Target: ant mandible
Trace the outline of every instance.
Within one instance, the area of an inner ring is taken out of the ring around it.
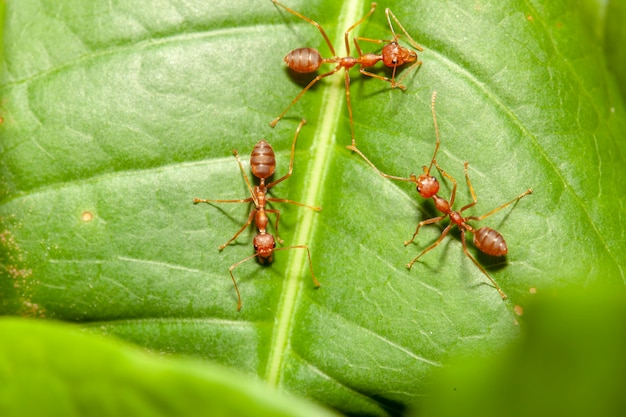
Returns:
[[[292,175],[296,141],[302,127],[306,122],[303,118],[296,130],[292,145],[290,163],[288,173],[275,181],[265,184],[266,179],[273,175],[276,167],[275,154],[270,144],[264,140],[259,141],[254,147],[251,154],[250,163],[252,174],[259,179],[259,185],[252,187],[249,179],[245,172],[237,150],[232,150],[251,196],[244,199],[227,200],[223,199],[193,199],[193,203],[254,203],[254,207],[250,212],[247,222],[235,234],[232,238],[218,248],[221,251],[232,242],[254,221],[259,233],[254,237],[253,242],[255,253],[233,264],[229,269],[238,299],[237,310],[241,311],[242,303],[241,297],[236,280],[233,274],[233,270],[243,263],[256,257],[261,264],[270,264],[273,260],[273,253],[280,250],[301,249],[306,249],[312,279],[315,286],[319,288],[320,284],[314,274],[311,259],[310,248],[306,245],[300,245],[276,248],[274,236],[266,231],[269,220],[268,213],[272,213],[276,215],[275,229],[276,233],[276,238],[282,245],[283,241],[278,235],[278,224],[280,215],[279,210],[266,208],[266,202],[288,203],[318,211],[321,211],[321,207],[311,206],[291,200],[268,197],[267,193],[269,189],[290,177]]]
[[[361,37],[355,37],[353,41],[359,55],[358,59],[350,56],[350,50],[349,33],[374,13],[377,4],[372,2],[370,11],[362,18],[347,29],[344,35],[347,57],[337,57],[333,46],[323,28],[315,21],[287,7],[276,0],[272,0],[274,4],[313,25],[320,31],[333,57],[329,58],[322,58],[318,50],[313,48],[301,48],[295,49],[285,56],[284,60],[290,69],[298,73],[311,73],[317,71],[322,64],[338,64],[333,70],[316,76],[313,80],[309,82],[281,114],[271,122],[270,126],[274,127],[278,122],[301,97],[318,81],[337,72],[343,67],[345,71],[345,81],[346,95],[351,133],[352,146],[355,146],[355,139],[354,124],[350,96],[350,82],[349,69],[357,65],[361,74],[391,83],[391,88],[407,89],[401,82],[409,73],[409,72],[421,64],[416,52],[402,46],[398,44],[399,37],[395,32],[391,23],[391,17],[395,21],[405,35],[408,42],[417,50],[421,52],[423,48],[414,41],[392,12],[387,7],[385,11],[388,23],[393,36],[393,40],[380,40]],[[378,61],[382,61],[384,65],[393,69],[391,78],[381,76],[365,70],[365,68],[374,66]],[[363,54],[359,41],[369,42],[384,45],[380,54]],[[413,63],[397,81],[396,79],[396,69],[406,63]]]
[[[507,297],[497,283],[468,251],[464,232],[469,232],[473,234],[473,243],[480,251],[492,256],[505,256],[508,252],[508,248],[502,235],[497,230],[485,226],[475,230],[467,221],[480,221],[507,207],[527,195],[533,193],[531,188],[509,201],[481,216],[470,216],[464,217],[461,213],[477,204],[477,197],[468,175],[468,162],[464,162],[464,170],[466,181],[472,197],[472,202],[464,206],[458,211],[452,209],[456,195],[457,181],[440,167],[436,159],[440,144],[440,138],[435,109],[435,104],[437,93],[433,92],[431,103],[431,109],[433,117],[436,136],[436,147],[430,165],[423,167],[423,173],[418,177],[412,174],[407,178],[389,175],[382,172],[359,150],[353,146],[346,147],[359,154],[379,175],[390,179],[415,183],[418,193],[424,198],[432,198],[436,208],[442,215],[419,222],[411,239],[404,242],[405,246],[413,242],[422,226],[439,222],[449,217],[451,221],[449,225],[445,227],[440,236],[436,241],[425,249],[407,265],[408,269],[425,254],[439,245],[455,224],[461,231],[461,239],[464,252],[481,271],[493,284],[504,301]],[[438,195],[440,186],[438,180],[430,174],[433,164],[442,175],[453,183],[450,199],[446,200]]]

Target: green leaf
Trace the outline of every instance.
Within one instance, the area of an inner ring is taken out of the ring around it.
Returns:
[[[258,382],[224,368],[188,360],[166,359],[153,354],[147,354],[125,344],[80,332],[76,327],[55,323],[2,317],[0,321],[0,332],[3,342],[0,346],[0,411],[3,416],[46,415],[77,416],[81,415],[100,416],[138,415],[145,416],[194,416],[199,414],[214,416],[331,416],[329,412],[308,403],[279,395]]]
[[[469,161],[469,173],[479,201],[467,214],[483,214],[532,187],[535,193],[477,224],[496,228],[505,236],[510,251],[505,260],[481,256],[469,242],[470,251],[510,297],[506,303],[463,252],[459,233],[454,232],[409,271],[404,266],[439,236],[443,226],[424,226],[413,245],[403,246],[420,221],[437,215],[431,201],[421,199],[411,184],[386,181],[349,150],[350,134],[341,73],[323,80],[300,100],[274,130],[267,126],[302,89],[302,81],[284,69],[283,56],[295,47],[312,46],[329,53],[317,29],[267,1],[132,2],[128,3],[26,0],[6,5],[0,136],[1,155],[0,226],[3,267],[0,271],[0,313],[76,321],[95,332],[115,335],[157,351],[188,354],[232,366],[286,390],[313,398],[349,414],[396,415],[424,391],[429,374],[457,353],[493,352],[518,335],[516,305],[524,306],[532,293],[570,285],[623,286],[626,246],[624,209],[626,112],[616,84],[608,72],[595,30],[585,25],[584,9],[565,1],[521,1],[388,2],[357,29],[362,37],[388,39],[390,35],[383,9],[388,6],[425,51],[419,54],[424,64],[406,78],[407,91],[391,90],[387,84],[352,72],[351,94],[358,147],[384,172],[405,177],[429,163],[436,143],[429,101],[433,90],[438,92],[436,107],[442,142],[437,162],[459,182],[456,209],[472,201],[463,178],[463,161]],[[252,254],[252,227],[222,252],[216,250],[244,224],[249,208],[244,204],[192,205],[192,198],[235,199],[249,196],[231,151],[235,147],[245,157],[259,139],[267,138],[278,155],[277,177],[286,173],[294,131],[301,117],[308,119],[298,140],[293,177],[273,189],[273,195],[323,207],[319,213],[287,204],[275,204],[281,211],[280,230],[286,245],[310,245],[315,273],[323,287],[314,290],[304,250],[278,251],[271,267],[249,261],[235,268],[244,307],[239,314],[228,267]],[[288,2],[290,7],[320,22],[342,54],[343,31],[369,10],[369,2]],[[442,196],[447,196],[451,185],[442,179]]]
[[[626,39],[626,28],[623,23],[626,19],[626,6],[623,2],[616,0],[612,0],[607,3],[605,12],[604,27],[604,43],[608,66],[617,80],[622,96],[626,98],[626,52],[622,46]]]
[[[583,291],[571,291],[555,296],[541,296],[531,304],[524,314],[525,331],[522,339],[495,357],[459,361],[438,373],[429,395],[421,399],[414,409],[414,415],[457,416],[462,415],[502,416],[548,416],[557,415],[580,416],[613,416],[622,414],[625,404],[622,387],[626,381],[626,363],[624,356],[626,341],[623,330],[626,325],[626,298],[623,290],[609,293],[587,289]]]

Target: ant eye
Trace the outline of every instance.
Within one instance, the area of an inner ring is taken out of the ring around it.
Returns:
[[[255,252],[258,252],[258,246],[257,245],[253,245],[254,247]]]
[[[274,249],[276,247],[276,243],[274,241],[273,246]]]

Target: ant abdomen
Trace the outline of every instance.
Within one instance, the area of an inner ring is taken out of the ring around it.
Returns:
[[[473,241],[475,246],[482,252],[492,256],[504,256],[509,252],[505,241],[502,235],[497,231],[489,227],[481,227],[475,231]]]
[[[310,73],[316,71],[320,67],[323,62],[323,59],[318,51],[313,48],[299,48],[293,50],[285,56],[284,60],[290,69],[299,73]]]
[[[270,144],[264,140],[260,140],[254,147],[251,154],[250,164],[252,173],[258,178],[266,179],[273,175],[275,170],[276,165],[275,154]]]

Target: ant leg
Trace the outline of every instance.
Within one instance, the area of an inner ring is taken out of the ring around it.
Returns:
[[[362,157],[364,161],[368,164],[381,176],[385,178],[402,181],[413,182],[417,182],[417,178],[412,174],[409,178],[399,177],[383,173],[358,149],[355,146],[349,145],[345,147],[350,150],[355,152]]]
[[[436,144],[434,153],[430,164],[428,168],[424,167],[424,172],[429,174],[431,170],[433,165],[436,161],[436,156],[438,152],[440,145],[440,134],[436,114],[435,108],[435,104],[437,96],[437,91],[433,91],[431,98],[431,111],[433,118],[434,126],[436,137]]]
[[[229,272],[235,288],[238,297],[237,310],[240,311],[242,306],[242,302],[240,293],[238,287],[237,283],[233,274],[233,270],[240,265],[245,262],[249,260],[258,256],[258,253],[256,253],[252,255],[247,257],[242,260],[239,261],[234,264],[229,268]]]
[[[354,38],[354,42],[358,45],[357,41],[362,41],[374,43],[379,44],[384,44],[392,42],[393,40],[380,39],[376,39],[358,36]]]
[[[352,109],[351,105],[350,84],[350,78],[348,68],[345,71],[345,80],[346,98],[349,115],[349,119],[351,131],[351,136],[352,146],[356,147],[355,139],[355,135],[353,117]]]
[[[323,28],[315,21],[293,10],[282,4],[276,0],[271,0],[274,4],[281,7],[290,13],[302,19],[316,27],[322,35],[328,46],[332,55],[335,56],[336,54],[333,46]]]
[[[390,40],[385,40],[360,37],[361,36],[353,38],[353,39],[355,46],[360,57],[364,56],[361,48],[358,42],[361,41],[369,42],[379,44],[388,43],[392,41]]]
[[[531,189],[529,189],[524,192],[511,200],[496,208],[487,213],[480,216],[471,216],[466,218],[466,220],[474,220],[478,221],[490,216],[495,213],[508,206],[514,203],[520,199],[532,193],[534,191]]]
[[[391,23],[390,16],[398,25],[404,34],[407,38],[408,42],[416,49],[420,52],[424,50],[408,33],[403,26],[389,8],[385,8],[385,12],[390,29],[396,41],[400,38],[396,34]]]
[[[331,71],[317,76],[305,87],[278,117],[275,118],[270,124],[271,127],[275,127],[279,120],[283,118],[283,117],[289,110],[314,84],[323,78],[332,75],[337,72],[342,68],[339,64],[336,68]]]
[[[253,202],[253,197],[249,197],[245,199],[226,200],[224,199],[204,199],[194,198],[193,200],[193,204],[204,203],[240,203]]]
[[[374,1],[371,5],[371,9],[370,10],[367,14],[354,24],[348,28],[344,34],[344,37],[346,49],[346,55],[349,56],[350,54],[349,36],[349,32],[350,32],[368,18],[373,14],[377,6],[377,5]],[[359,50],[359,55],[361,55],[360,51]]]
[[[258,207],[258,201],[253,191],[251,184],[247,175],[240,160],[239,155],[236,149],[233,152],[239,167],[242,175],[251,195],[252,196],[245,199],[204,199],[194,198],[193,201],[194,204],[203,203],[212,203],[216,202],[221,203],[244,203],[253,201]]]
[[[235,200],[219,200],[221,199],[211,200],[194,198],[193,201],[194,204],[203,203],[244,203],[253,201],[253,197],[249,197],[245,199]],[[236,234],[229,240],[224,244],[219,246],[219,250],[221,251],[240,235],[251,223],[253,217],[257,210],[253,209],[250,213],[248,220]]]
[[[473,187],[471,184],[469,177],[468,171],[468,167],[469,163],[468,162],[464,162],[464,169],[467,185],[469,189],[472,196],[472,203],[470,203],[460,209],[459,212],[462,212],[467,209],[474,206],[477,202],[477,197]]]
[[[276,219],[274,229],[275,227],[276,240],[278,240],[280,244],[283,244],[284,242],[279,236],[278,232],[278,228],[280,215],[280,211],[276,209],[266,209],[265,211],[269,213],[273,213],[276,214]]]
[[[390,78],[369,72],[362,68],[359,68],[359,72],[364,75],[369,77],[378,79],[382,81],[388,82],[391,84],[391,88],[399,88],[402,90],[406,90],[406,87],[404,85],[400,84],[393,80],[393,78]],[[395,66],[394,68],[394,75],[395,73]]]
[[[290,200],[284,199],[272,198],[268,198],[267,201],[284,203],[288,203],[302,207],[305,207],[317,211],[321,211],[321,207],[310,206],[305,204]],[[267,209],[264,211],[276,214],[275,229],[276,234],[276,238],[279,242],[279,243],[283,244],[284,242],[279,236],[278,227],[279,223],[280,211],[276,209]]]
[[[233,152],[239,167],[242,175],[251,195],[252,195],[252,199],[255,203],[255,205],[258,205],[258,201],[254,192],[253,193],[253,188],[247,175],[245,171],[242,163],[239,157],[239,155],[236,149],[234,149]]]
[[[495,288],[501,296],[503,300],[506,300],[507,298],[506,294],[502,291],[498,284],[492,279],[483,266],[479,264],[477,260],[470,254],[467,248],[465,237],[465,232],[462,228],[461,233],[461,238],[464,252],[481,271],[492,283],[495,287]]]
[[[314,275],[311,258],[310,250],[308,246],[306,245],[299,245],[295,246],[292,246],[274,249],[274,251],[285,250],[296,249],[300,248],[301,249],[306,249],[310,268],[311,276],[313,281],[316,288],[319,288],[321,285]]]
[[[287,199],[283,199],[275,198],[271,197],[266,199],[268,201],[282,203],[287,203],[302,207],[305,207],[315,211],[321,211],[322,209],[321,207],[317,206],[312,206],[302,203]]]
[[[392,80],[392,88],[397,87],[403,90],[407,89],[406,88],[402,83],[403,80],[408,76],[411,71],[422,64],[423,62],[419,60],[416,60],[411,66],[404,70],[402,74],[397,80],[393,81],[393,77]],[[393,70],[393,74],[395,77],[395,72],[396,68],[395,66]]]
[[[240,230],[236,232],[234,236],[225,243],[219,247],[220,252],[222,250],[238,237],[252,222],[253,218],[257,211],[256,208],[252,210],[251,211],[249,217],[246,223],[242,226]]]
[[[292,175],[294,159],[295,155],[295,147],[297,139],[298,139],[299,133],[303,125],[306,124],[306,120],[303,118],[297,127],[292,144],[291,151],[290,163],[288,173],[282,177],[270,183],[265,187],[268,189],[283,181],[288,178]]]
[[[410,262],[407,264],[407,268],[410,269],[414,263],[418,261],[418,259],[426,253],[433,249],[437,247],[449,232],[453,225],[454,224],[449,224],[443,231],[440,236],[435,242],[425,249],[416,257]],[[446,216],[442,216],[442,218],[444,217]],[[422,222],[421,221],[420,226]],[[434,219],[429,219],[432,220]],[[419,230],[419,225],[418,228]],[[417,235],[417,230],[416,233]]]
[[[420,228],[424,225],[426,225],[436,223],[446,218],[449,215],[445,215],[436,217],[422,221],[419,223],[411,240],[407,241],[404,242],[404,246],[406,246],[413,242],[418,233]],[[416,258],[411,264],[417,259],[418,258]],[[450,227],[449,225],[448,228]]]
[[[449,206],[452,207],[454,202],[457,188],[457,182],[455,179],[439,166],[436,160],[433,160],[433,162],[441,174],[441,175],[445,177],[453,183],[453,186],[450,199],[449,200]]]

